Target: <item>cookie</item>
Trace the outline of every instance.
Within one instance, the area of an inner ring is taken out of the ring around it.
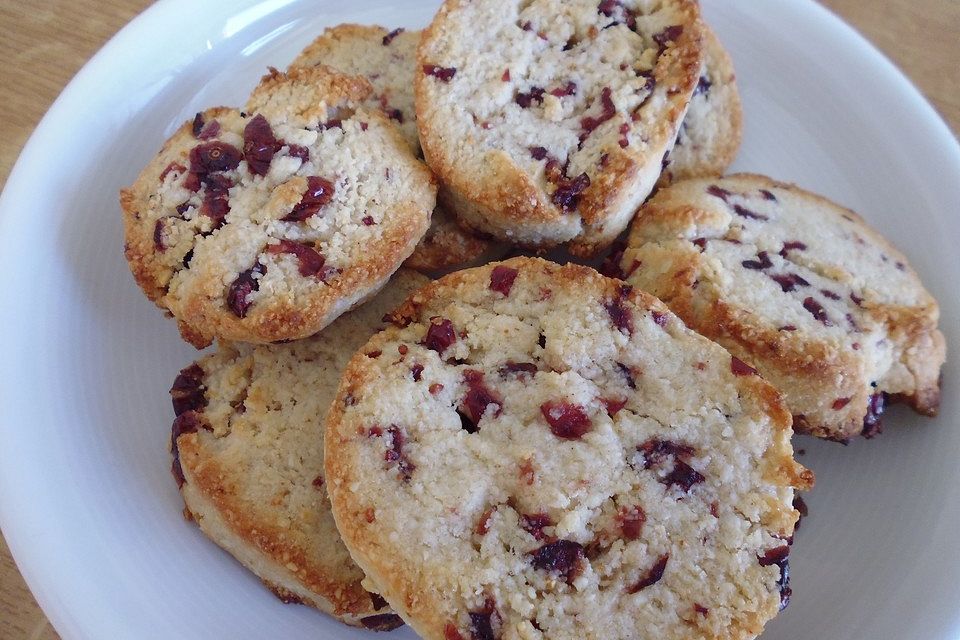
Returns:
[[[151,299],[177,319],[182,336],[197,347],[207,346],[214,338],[259,343],[301,338],[316,333],[344,312],[376,293],[409,255],[427,230],[437,191],[430,170],[417,160],[393,124],[378,111],[361,106],[372,90],[365,80],[318,68],[267,74],[253,93],[244,112],[222,107],[204,111],[178,129],[131,187],[120,192],[126,230],[125,254],[138,283]]]
[[[416,125],[413,85],[417,46],[422,32],[399,29],[389,30],[382,27],[350,24],[342,24],[327,29],[297,56],[290,68],[326,65],[348,74],[364,76],[371,84],[374,90],[368,101],[372,107],[379,107],[399,126],[410,146],[419,154],[420,148]],[[438,207],[433,214],[429,231],[406,262],[406,266],[425,272],[436,272],[468,264],[494,252],[494,243],[463,229],[443,207]]]
[[[653,297],[581,265],[560,266],[537,258],[518,258],[452,274],[420,290],[391,316],[393,324],[370,340],[348,364],[327,420],[326,476],[336,523],[351,554],[399,614],[425,639],[512,638],[754,638],[789,595],[787,557],[797,514],[792,505],[795,489],[810,487],[813,475],[792,459],[790,416],[776,391],[726,350],[694,333]]]
[[[740,146],[742,138],[742,108],[732,61],[713,30],[705,26],[704,32],[705,58],[704,67],[678,135],[676,142],[660,180],[661,185],[684,179],[722,175],[733,161]]]
[[[885,402],[903,400],[922,414],[935,415],[940,401],[939,378],[945,355],[945,341],[937,327],[940,309],[908,263],[906,257],[854,213],[810,192],[760,176],[743,174],[726,178],[684,181],[660,192],[639,212],[620,263],[624,279],[664,300],[689,326],[726,347],[782,391],[798,432],[843,441],[862,433],[870,437],[878,432]]]
[[[237,558],[284,601],[306,603],[353,625],[382,629],[402,623],[380,598],[360,586],[364,576],[342,544],[329,507],[323,471],[323,418],[335,393],[340,374],[350,357],[380,326],[382,317],[428,279],[402,269],[390,284],[368,304],[334,322],[318,336],[282,345],[219,344],[218,350],[180,372],[171,391],[177,417],[173,427],[174,472],[189,515],[212,540]]]
[[[666,155],[672,148],[703,66],[702,29],[697,2],[689,0],[640,1],[546,0],[498,2],[493,0],[446,0],[422,38],[415,81],[418,126],[425,159],[441,180],[441,199],[468,227],[532,249],[565,244],[577,257],[591,257],[619,236],[658,180]]]

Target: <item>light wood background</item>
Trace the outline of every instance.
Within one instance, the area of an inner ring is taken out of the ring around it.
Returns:
[[[149,0],[45,0],[41,2],[24,2],[20,0],[0,0],[0,60],[8,61],[0,69],[0,87],[5,87],[5,98],[0,105],[0,185],[4,184],[21,148],[45,111],[77,70],[121,27],[150,4]],[[861,31],[900,66],[930,99],[955,133],[960,132],[960,0],[822,0],[825,4]],[[23,582],[2,538],[0,538],[0,639],[52,640],[57,636]]]

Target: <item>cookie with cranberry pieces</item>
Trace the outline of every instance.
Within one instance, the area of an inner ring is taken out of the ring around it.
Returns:
[[[323,470],[323,419],[334,396],[341,372],[352,355],[381,325],[381,319],[428,279],[403,269],[372,301],[334,322],[318,336],[282,345],[256,345],[221,342],[215,352],[181,371],[171,391],[177,417],[173,429],[174,472],[189,515],[211,539],[238,559],[284,601],[308,604],[353,625],[383,629],[402,623],[380,598],[360,586],[364,576],[342,544],[330,510]]]
[[[120,192],[126,230],[126,255],[136,279],[148,296],[177,319],[183,337],[199,348],[216,338],[257,343],[303,338],[322,329],[341,314],[375,294],[411,253],[428,228],[437,190],[429,169],[418,161],[396,128],[379,110],[363,106],[372,89],[363,78],[342,75],[325,68],[294,70],[287,74],[271,71],[254,91],[244,112],[222,107],[205,111],[176,131],[132,186]]]
[[[742,141],[742,107],[732,60],[713,30],[705,26],[705,58],[704,67],[679,132],[677,140],[660,180],[661,185],[682,179],[722,175],[733,161]]]
[[[290,67],[310,67],[326,65],[348,74],[364,76],[375,89],[367,102],[380,109],[399,126],[411,147],[419,154],[420,146],[417,130],[413,88],[417,46],[422,32],[400,29],[389,30],[382,27],[350,24],[343,24],[327,29],[298,55]],[[438,206],[433,213],[430,229],[404,265],[425,272],[436,272],[466,265],[497,252],[496,243],[463,229],[443,206]]]
[[[481,638],[621,639],[654,636],[660,638],[754,638],[789,597],[787,554],[798,513],[791,507],[795,491],[812,485],[812,474],[792,459],[790,416],[776,391],[721,347],[694,333],[655,298],[581,265],[560,266],[537,258],[519,258],[454,273],[418,291],[389,318],[394,323],[368,342],[347,366],[327,421],[325,469],[334,515],[348,549],[382,594],[423,639],[434,640]]]
[[[945,340],[938,328],[939,308],[903,255],[855,213],[810,192],[760,176],[743,174],[725,178],[683,181],[659,192],[637,215],[620,266],[627,281],[663,299],[689,326],[728,348],[783,392],[797,431],[842,441],[858,435],[874,436],[880,429],[880,416],[887,401],[905,401],[922,414],[935,415],[940,400],[939,379],[945,356]]]
[[[589,257],[606,247],[623,231],[660,176],[666,154],[671,150],[701,72],[704,57],[698,4],[692,0],[545,0],[500,2],[493,0],[446,0],[424,35],[418,52],[416,102],[421,143],[427,161],[441,180],[441,200],[469,227],[533,249],[565,244],[576,256]]]

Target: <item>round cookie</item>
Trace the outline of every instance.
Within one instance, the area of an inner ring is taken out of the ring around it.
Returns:
[[[812,486],[812,474],[792,460],[790,417],[776,391],[722,348],[689,330],[655,298],[583,266],[559,265],[535,258],[518,258],[449,275],[419,291],[390,317],[394,324],[370,340],[348,364],[327,420],[326,475],[336,522],[351,554],[399,614],[426,640],[574,638],[754,638],[789,595],[787,556],[797,513],[792,507],[794,489]]]
[[[387,116],[397,123],[411,147],[419,154],[420,148],[416,125],[413,84],[417,45],[422,32],[400,29],[388,30],[382,27],[350,24],[343,24],[327,29],[297,56],[290,68],[326,65],[348,74],[364,76],[372,85],[373,93],[367,101],[373,106],[381,108]],[[468,264],[494,252],[494,243],[460,227],[444,207],[437,207],[433,213],[430,229],[404,265],[425,272],[436,272]]]
[[[201,348],[215,338],[258,343],[301,338],[317,332],[345,311],[373,295],[410,254],[428,227],[436,190],[430,170],[417,160],[394,126],[378,111],[361,106],[372,90],[365,80],[316,67],[266,75],[253,93],[244,112],[221,107],[205,111],[176,131],[131,187],[120,192],[126,231],[125,253],[138,283],[151,299],[177,319],[183,338]]]
[[[469,227],[527,247],[542,248],[566,243],[573,254],[588,258],[610,244],[622,232],[659,177],[666,154],[671,150],[703,66],[702,29],[697,3],[692,0],[602,0],[546,0],[498,2],[493,0],[446,0],[424,35],[419,49],[415,88],[420,138],[426,160],[441,180],[441,200]]]
[[[197,523],[203,532],[257,575],[282,601],[306,603],[353,625],[379,629],[393,628],[402,623],[382,599],[360,586],[364,576],[344,548],[329,508],[323,473],[323,418],[334,396],[341,372],[352,355],[381,325],[381,319],[428,279],[402,269],[380,294],[359,309],[337,320],[318,336],[281,345],[220,344],[217,351],[181,371],[171,391],[177,416],[172,432],[173,470],[186,506],[185,513]]]
[[[945,356],[945,341],[937,326],[940,310],[902,254],[856,214],[810,192],[760,176],[743,174],[723,178],[685,181],[661,191],[638,213],[620,264],[625,280],[661,298],[692,328],[718,342],[754,367],[783,393],[797,431],[842,441],[862,433],[870,437],[880,430],[880,415],[887,400],[904,400],[922,414],[935,415],[939,404],[939,375]]]
[[[705,25],[704,31],[705,59],[704,67],[678,135],[676,142],[660,180],[662,186],[681,179],[722,175],[733,161],[740,146],[742,138],[742,108],[732,61],[713,30]]]

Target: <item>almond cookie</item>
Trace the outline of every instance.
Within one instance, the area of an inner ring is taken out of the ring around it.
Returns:
[[[291,67],[310,67],[326,65],[348,74],[365,76],[373,86],[373,93],[368,100],[372,106],[381,108],[387,116],[399,126],[410,146],[419,154],[420,148],[416,125],[413,84],[416,61],[416,49],[421,37],[421,31],[407,31],[401,28],[390,30],[377,26],[342,24],[327,29],[294,60]],[[433,214],[430,229],[405,264],[420,271],[435,272],[470,263],[493,251],[494,243],[463,229],[443,207],[437,207]]]
[[[126,230],[126,255],[136,279],[148,296],[177,319],[184,339],[201,348],[215,338],[258,343],[301,338],[317,332],[347,310],[376,293],[412,251],[427,230],[436,192],[431,172],[417,160],[395,127],[378,111],[361,106],[372,90],[365,80],[320,68],[269,73],[255,90],[244,112],[226,108],[209,109],[180,127],[131,187],[120,192]]]
[[[492,0],[447,0],[424,35],[419,49],[415,88],[419,131],[425,157],[442,182],[441,200],[469,227],[533,249],[564,244],[577,256],[590,257],[618,237],[658,180],[666,154],[672,148],[703,65],[702,29],[697,2],[690,0],[544,0],[499,2]]]
[[[586,267],[557,265],[537,258],[519,258],[453,274],[420,290],[391,316],[392,325],[369,341],[348,364],[327,420],[326,476],[336,521],[349,551],[394,609],[425,639],[752,638],[789,597],[787,555],[798,513],[792,507],[795,489],[811,486],[812,475],[792,459],[790,416],[776,391],[729,352],[691,331],[657,299]]]
[[[177,417],[173,427],[173,470],[189,515],[207,536],[238,559],[283,600],[311,605],[352,625],[383,629],[402,624],[382,599],[361,587],[363,573],[351,560],[336,529],[327,498],[323,470],[323,423],[342,371],[351,356],[381,325],[381,318],[428,279],[403,269],[381,293],[361,308],[337,320],[318,336],[282,345],[220,343],[217,351],[180,372],[171,391]]]
[[[743,174],[720,179],[686,181],[661,191],[639,212],[620,263],[624,279],[664,300],[690,327],[725,346],[783,392],[797,431],[842,441],[862,433],[870,437],[879,431],[884,402],[902,399],[922,414],[935,415],[939,404],[939,373],[945,357],[945,341],[937,327],[940,309],[907,262],[907,258],[855,214],[807,191],[760,176]]]
[[[660,179],[661,186],[680,179],[722,175],[733,161],[740,146],[742,138],[742,108],[733,65],[729,55],[712,29],[705,26],[704,34],[705,56],[704,68],[695,90],[674,147],[670,154],[664,171]]]

